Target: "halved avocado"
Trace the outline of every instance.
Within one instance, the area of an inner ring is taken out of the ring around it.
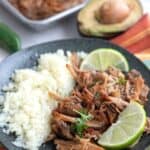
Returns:
[[[77,19],[79,24],[79,28],[80,32],[84,34],[84,35],[102,37],[108,37],[117,33],[124,31],[134,24],[142,17],[143,13],[142,5],[140,4],[139,0],[124,0],[127,4],[128,6],[132,6],[129,14],[123,21],[114,23],[112,24],[106,24],[101,22],[100,17],[98,20],[95,14],[102,6],[107,0],[90,0],[86,6],[79,12]]]

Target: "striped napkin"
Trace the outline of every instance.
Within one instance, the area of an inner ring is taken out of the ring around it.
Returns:
[[[130,52],[134,54],[140,59],[141,59],[148,68],[150,68],[150,14],[148,13],[146,14],[144,14],[142,18],[134,25],[125,32],[122,34],[112,39],[111,38],[111,42],[117,44],[126,49]]]

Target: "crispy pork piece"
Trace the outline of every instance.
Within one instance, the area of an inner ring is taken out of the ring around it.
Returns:
[[[139,102],[140,103],[144,105],[147,100],[147,97],[149,92],[149,88],[146,84],[145,86],[144,80],[139,72],[135,70],[132,70],[132,71],[128,73],[128,80],[126,86],[126,90],[127,98],[130,100],[134,100]]]
[[[73,99],[65,100],[61,103],[59,103],[58,108],[57,107],[58,112],[62,113],[66,115],[72,116],[76,116],[75,117],[79,115],[73,110],[75,110],[79,111],[83,109],[82,104],[81,106],[80,100],[75,98],[76,97],[72,98],[74,97],[71,98]]]
[[[141,76],[140,72],[136,71],[138,70],[132,69],[127,75],[128,79],[130,80],[134,80],[136,78]]]
[[[150,118],[148,117],[147,116],[147,120],[145,128],[145,132],[148,134],[150,134]]]
[[[129,103],[125,101],[120,98],[109,96],[108,96],[106,100],[107,100],[113,103],[114,105],[115,103],[116,108],[120,109],[122,111]]]
[[[144,104],[146,103],[148,99],[147,98],[148,95],[150,90],[148,86],[144,84],[140,94],[139,100],[140,99],[143,105]]]
[[[76,123],[77,118],[68,116],[57,112],[53,112],[54,119],[60,121],[68,122],[69,123]],[[106,125],[104,124],[106,123],[102,122],[95,120],[89,120],[91,121],[87,121],[86,124],[88,127],[96,129],[99,129],[104,128],[102,127]],[[54,122],[54,124],[56,123],[58,122]]]
[[[66,124],[68,123],[62,120],[61,120],[54,118],[56,119],[52,121],[52,126],[51,124],[52,128],[54,134],[55,133],[56,136],[61,138],[69,140],[73,140],[74,138],[74,136],[72,132],[71,133],[71,128],[69,124]]]
[[[118,78],[119,77],[123,77],[124,79],[125,76],[122,72],[122,71],[114,67],[110,67],[105,71],[110,75]]]
[[[57,139],[54,141],[57,146],[56,145],[57,150],[104,150],[103,148],[97,145],[92,143],[88,140],[82,139],[84,140],[76,141],[77,142],[73,141],[66,141]]]

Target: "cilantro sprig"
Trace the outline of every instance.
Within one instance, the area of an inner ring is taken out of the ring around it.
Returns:
[[[118,80],[118,84],[123,85],[125,85],[127,81],[125,78],[121,77],[119,77]]]
[[[86,130],[88,127],[86,124],[87,121],[91,119],[92,119],[92,115],[87,113],[86,111],[80,111],[74,110],[76,113],[80,115],[80,118],[77,118],[75,124],[74,123],[73,128],[74,132],[76,132],[81,138],[82,136],[82,135],[85,129]]]

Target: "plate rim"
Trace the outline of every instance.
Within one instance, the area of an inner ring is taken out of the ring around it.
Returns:
[[[142,61],[129,51],[122,47],[118,45],[113,43],[110,41],[102,39],[94,38],[89,38],[83,37],[85,38],[75,38],[61,39],[50,41],[48,41],[32,45],[28,47],[22,49],[10,55],[9,55],[0,62],[0,66],[2,65],[10,59],[16,56],[17,55],[21,55],[27,51],[33,51],[34,48],[45,45],[50,44],[56,44],[61,42],[65,42],[74,41],[74,40],[77,41],[84,40],[88,41],[92,41],[95,40],[96,42],[99,41],[104,42],[102,43],[110,44],[119,48],[120,49],[121,49],[127,53],[132,57],[134,57],[134,59],[136,59],[144,68],[145,69],[150,73],[150,72],[149,68],[145,65],[144,64]]]

